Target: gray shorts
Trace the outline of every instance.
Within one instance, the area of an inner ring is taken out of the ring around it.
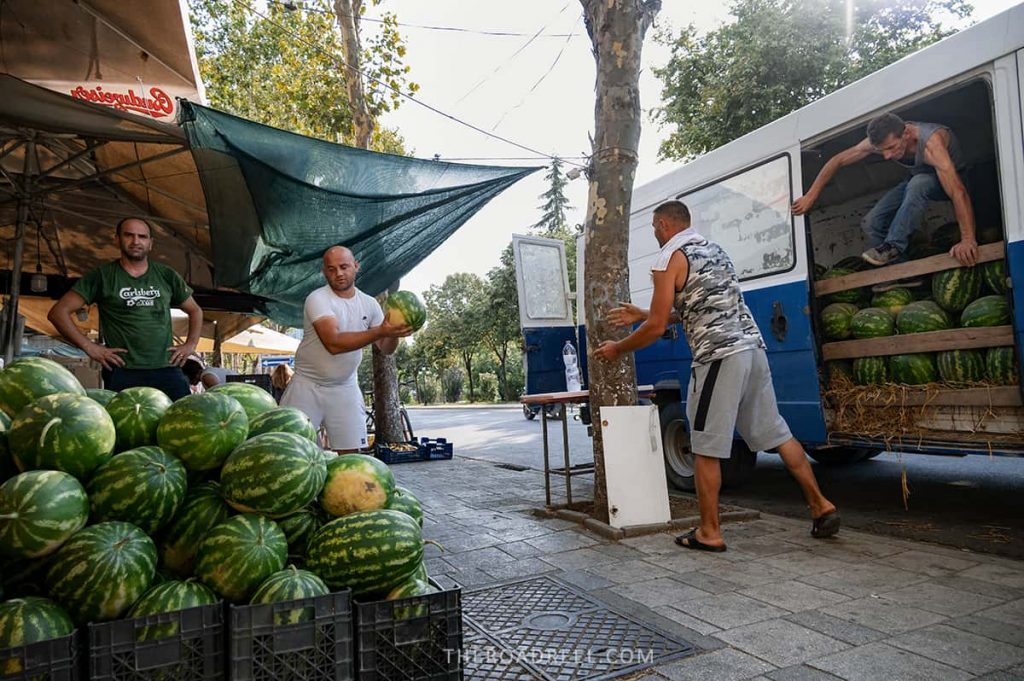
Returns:
[[[756,452],[775,448],[793,437],[786,423],[779,413],[766,354],[762,349],[741,351],[705,365],[693,364],[687,398],[687,416],[690,427],[690,446],[695,454],[726,459],[731,456],[734,431],[738,432],[751,450]]]

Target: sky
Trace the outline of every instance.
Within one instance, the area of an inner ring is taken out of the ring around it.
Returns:
[[[420,86],[417,98],[451,115],[540,152],[567,159],[565,169],[591,151],[589,136],[594,127],[594,62],[579,0],[430,0],[386,0],[377,7],[368,7],[367,18],[379,17],[382,10],[394,12],[401,23],[526,34],[515,37],[401,27],[408,49],[405,61],[411,66],[410,79]],[[498,263],[499,255],[514,233],[525,234],[541,217],[539,197],[548,187],[541,169],[496,197],[400,282],[402,288],[419,294],[456,272],[471,272],[482,276]],[[379,124],[398,129],[415,156],[473,163],[524,166],[547,164],[547,159],[523,159],[535,154],[486,136],[407,101],[396,111],[384,115]],[[647,114],[660,103],[660,83],[651,70],[668,62],[669,50],[655,41],[653,27],[645,40],[640,81],[643,119],[636,184],[643,184],[671,170],[678,162],[657,160],[658,146],[670,131],[660,130]],[[729,20],[726,2],[665,0],[655,27],[678,29],[692,23],[700,32],[711,30]],[[566,191],[573,208],[567,216],[571,225],[584,223],[587,187],[584,177],[569,183]],[[974,20],[980,21],[1017,4],[1020,0],[974,0]],[[363,35],[374,32],[375,23],[363,22]]]

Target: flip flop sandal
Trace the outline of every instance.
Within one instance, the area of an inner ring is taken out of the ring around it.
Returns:
[[[727,550],[725,545],[718,546],[710,545],[700,541],[696,535],[696,528],[695,528],[684,534],[677,536],[673,542],[682,547],[697,550],[712,552],[723,552]]]
[[[840,528],[840,517],[838,511],[834,511],[825,514],[813,520],[811,535],[815,538],[826,538],[831,537],[837,534]]]

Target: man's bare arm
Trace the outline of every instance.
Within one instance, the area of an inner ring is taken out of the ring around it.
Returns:
[[[969,195],[963,184],[948,152],[947,142],[948,134],[941,130],[931,136],[925,146],[924,160],[935,168],[940,183],[953,204],[956,217],[960,228],[961,238],[960,242],[952,247],[949,254],[966,266],[973,266],[977,261],[978,254],[975,221]]]
[[[792,206],[793,215],[802,215],[809,212],[818,199],[822,190],[841,168],[852,164],[861,161],[873,152],[873,148],[868,139],[866,138],[859,143],[835,155],[822,167],[813,183],[804,196],[794,202]]]
[[[124,362],[119,353],[128,352],[123,348],[109,348],[94,342],[81,332],[71,319],[71,315],[86,304],[84,298],[74,290],[68,290],[51,309],[47,315],[48,319],[64,338],[82,350],[92,359],[107,369],[124,366]]]
[[[313,322],[314,329],[326,349],[332,354],[339,354],[358,350],[372,343],[383,340],[393,340],[397,349],[398,338],[409,336],[413,332],[409,327],[392,325],[386,320],[382,324],[363,331],[351,332],[341,332],[338,328],[337,319],[329,315]]]
[[[191,296],[181,304],[180,309],[188,315],[188,332],[186,340],[183,344],[169,348],[172,354],[170,360],[172,365],[182,366],[189,356],[194,353],[200,339],[203,319],[203,311]]]

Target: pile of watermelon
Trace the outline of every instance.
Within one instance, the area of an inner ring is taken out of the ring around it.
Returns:
[[[355,454],[341,456],[319,449],[310,419],[294,408],[278,407],[269,394],[255,386],[235,382],[175,401],[152,388],[130,388],[118,393],[83,389],[72,374],[55,362],[41,358],[16,359],[0,376],[0,670],[20,662],[3,658],[2,649],[62,637],[83,624],[175,611],[224,601],[237,604],[264,603],[312,597],[347,588],[359,599],[395,598],[432,593],[423,561],[422,506],[412,492],[397,486],[389,466],[371,456]],[[154,640],[174,633],[173,624],[148,626],[142,638]],[[300,609],[279,614],[285,622],[308,616]]]
[[[820,318],[820,326],[825,342],[882,337],[961,328],[1008,325],[1012,323],[1005,261],[999,260],[972,267],[955,268],[938,272],[931,276],[930,285],[913,288],[895,288],[872,295],[868,289],[847,290],[827,296]],[[927,353],[917,353],[830,362],[828,368],[830,382],[840,376],[859,385],[880,385],[888,382],[910,385],[940,382],[959,387],[980,383],[995,385],[1017,384],[1019,373],[1016,356],[1012,346]],[[843,261],[837,266],[820,274],[817,278],[822,279],[852,274],[855,263]]]

